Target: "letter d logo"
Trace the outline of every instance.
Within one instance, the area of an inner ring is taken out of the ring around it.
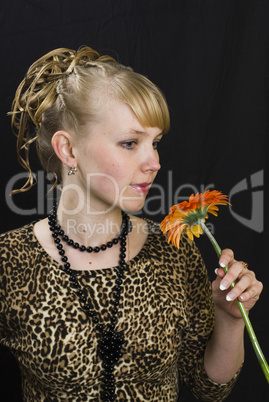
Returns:
[[[264,180],[263,169],[251,175],[250,180],[251,186],[250,190],[246,179],[241,181],[233,187],[229,194],[229,198],[231,202],[233,195],[237,194],[242,191],[249,190],[251,191],[251,202],[252,200],[251,218],[249,219],[243,217],[233,211],[231,207],[230,208],[231,213],[234,218],[245,226],[259,233],[263,232],[264,226],[263,217],[264,219],[264,190],[259,187],[264,186]]]

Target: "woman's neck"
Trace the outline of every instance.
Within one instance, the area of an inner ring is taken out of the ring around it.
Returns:
[[[87,247],[90,246],[98,246],[111,240],[119,235],[121,228],[122,220],[122,216],[120,208],[116,207],[107,212],[94,211],[90,211],[86,203],[79,205],[79,203],[74,203],[73,200],[63,199],[61,196],[57,210],[57,218],[59,223],[67,236],[73,240]]]

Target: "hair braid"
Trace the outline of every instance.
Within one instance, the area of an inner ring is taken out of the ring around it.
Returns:
[[[27,72],[25,77],[18,87],[12,105],[12,109],[10,113],[13,132],[17,137],[17,153],[18,161],[28,173],[28,180],[21,189],[11,192],[15,193],[29,190],[35,183],[35,178],[30,166],[29,158],[30,146],[35,142],[39,160],[48,173],[53,173],[55,178],[54,187],[62,176],[62,164],[55,153],[51,143],[52,136],[59,130],[65,130],[79,139],[87,135],[91,125],[103,119],[103,111],[107,101],[112,100],[124,103],[128,105],[142,124],[149,127],[159,127],[164,133],[168,131],[170,122],[168,108],[164,97],[160,90],[147,78],[135,72],[130,68],[116,62],[114,58],[107,55],[100,56],[98,52],[84,45],[77,51],[64,48],[56,49],[46,54],[31,65]]]
[[[115,61],[111,56],[100,56],[98,52],[86,46],[76,51],[65,48],[56,49],[48,53],[33,63],[29,68],[24,79],[19,85],[15,94],[10,114],[12,130],[17,138],[17,157],[19,162],[29,175],[28,180],[20,190],[14,190],[13,193],[29,190],[33,186],[35,181],[33,173],[30,166],[29,159],[30,145],[38,139],[44,112],[53,106],[59,94],[57,89],[60,80],[72,74],[76,66],[84,66],[93,61]]]

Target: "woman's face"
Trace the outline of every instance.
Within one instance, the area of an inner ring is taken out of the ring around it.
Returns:
[[[157,146],[162,137],[161,130],[156,127],[143,127],[129,107],[125,103],[115,102],[109,102],[102,114],[102,122],[94,124],[89,130],[89,134],[82,140],[75,144],[73,151],[78,164],[78,171],[76,175],[76,181],[83,193],[84,199],[87,203],[87,213],[103,213],[110,210],[115,206],[128,211],[138,211],[143,207],[146,196],[160,168]]]

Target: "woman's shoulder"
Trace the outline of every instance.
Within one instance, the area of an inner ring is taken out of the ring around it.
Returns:
[[[34,221],[21,227],[7,231],[1,234],[0,235],[0,243],[1,257],[8,253],[17,254],[24,249],[31,249],[32,245],[33,237],[33,231]]]
[[[164,252],[165,254],[170,253],[174,255],[185,254],[191,246],[191,242],[185,234],[182,234],[180,242],[180,246],[178,250],[173,244],[168,241],[167,235],[162,232],[160,223],[151,219],[147,217],[139,218],[135,217],[136,231],[137,232],[146,234],[144,246],[147,248],[147,252],[152,252],[156,249],[160,252]],[[132,219],[133,222],[133,216]]]
[[[14,238],[23,238],[28,236],[29,232],[31,232],[34,225],[34,221],[30,223],[26,224],[23,226],[3,232],[0,235],[0,240],[3,241],[7,241]]]

